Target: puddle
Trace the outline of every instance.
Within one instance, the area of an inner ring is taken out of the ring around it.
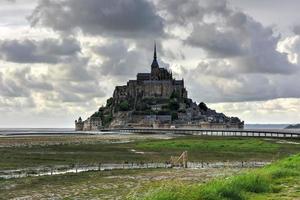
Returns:
[[[133,152],[137,154],[145,154],[145,152],[139,151],[134,150],[136,149],[132,149],[129,151]]]
[[[279,144],[300,144],[299,142],[297,142],[285,140],[270,139],[265,139],[263,140],[270,141],[274,141]]]
[[[276,143],[283,144],[300,144],[299,142],[288,141],[284,140],[279,140],[281,141],[277,141]]]

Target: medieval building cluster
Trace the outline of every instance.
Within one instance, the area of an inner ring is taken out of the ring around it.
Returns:
[[[198,105],[188,98],[187,91],[184,85],[184,80],[177,80],[173,78],[172,72],[164,68],[160,68],[157,60],[156,45],[154,47],[154,55],[150,73],[138,73],[135,80],[129,80],[126,85],[120,86],[116,86],[112,98],[108,99],[106,106],[102,107],[90,117],[84,121],[80,118],[74,122],[77,131],[95,131],[103,128],[138,127],[161,127],[168,128],[172,127],[193,128],[243,128],[244,123],[235,117],[228,117],[223,114],[210,109],[203,103]]]
[[[114,100],[118,103],[122,101],[122,100],[131,99],[138,103],[138,99],[155,98],[169,98],[174,91],[178,93],[181,98],[187,98],[187,92],[184,86],[184,80],[177,80],[173,79],[172,73],[167,70],[167,69],[159,67],[157,60],[156,49],[156,45],[154,48],[154,57],[153,61],[151,65],[151,73],[138,73],[136,80],[128,80],[127,85],[121,86],[117,86],[113,94]]]

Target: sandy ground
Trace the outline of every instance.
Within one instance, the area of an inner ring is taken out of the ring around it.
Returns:
[[[52,135],[48,135],[40,136],[42,135],[34,136],[10,136],[0,137],[0,147],[13,147],[20,146],[45,145],[49,145],[72,144],[76,143],[81,144],[87,143],[91,144],[96,143],[125,143],[133,141],[141,140],[154,139],[170,139],[175,137],[174,135],[158,134],[149,134],[145,135],[131,134],[104,134],[100,135],[56,135],[50,136]]]

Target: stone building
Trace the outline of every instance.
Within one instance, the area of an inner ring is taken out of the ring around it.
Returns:
[[[75,131],[83,131],[84,123],[85,122],[83,122],[81,117],[80,116],[78,120],[75,120]]]
[[[97,131],[101,129],[102,127],[102,122],[101,118],[97,117],[90,117],[84,121],[83,122],[80,116],[78,120],[75,120],[75,130],[78,131]]]
[[[175,80],[173,77],[171,72],[164,68],[160,68],[157,61],[156,44],[154,47],[154,54],[153,61],[151,65],[151,73],[138,73],[136,80],[128,80],[127,85],[121,86],[117,86],[114,91],[113,96],[116,103],[118,103],[125,99],[130,100],[135,104],[139,102],[135,100],[139,99],[156,97],[154,98],[169,98],[174,91],[178,92],[179,96],[183,98],[187,98],[187,92],[184,86],[184,80]]]
[[[141,127],[153,127],[168,128],[172,127],[183,128],[243,128],[244,124],[239,118],[226,116],[222,113],[218,113],[214,110],[209,109],[203,102],[198,104],[188,97],[187,91],[184,85],[184,80],[177,80],[173,78],[172,72],[159,66],[157,59],[156,45],[154,45],[154,54],[151,68],[149,73],[138,73],[135,80],[130,80],[124,85],[115,87],[112,98],[108,99],[106,105],[101,107],[90,117],[84,121],[80,118],[74,122],[77,131],[95,131],[104,128]]]

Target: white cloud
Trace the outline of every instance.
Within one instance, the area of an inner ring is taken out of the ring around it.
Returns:
[[[222,110],[226,114],[234,116],[238,115],[239,116],[248,123],[277,123],[281,124],[288,123],[299,123],[300,119],[300,113],[299,115],[300,105],[300,100],[293,98],[287,98],[285,99],[279,99],[264,101],[241,102],[239,103],[226,103],[210,104],[208,105],[217,110]]]
[[[297,35],[293,36],[287,37],[282,40],[278,43],[278,51],[283,52],[281,53],[286,53],[290,62],[295,64],[300,65],[300,56],[299,58],[300,52],[300,35]]]

